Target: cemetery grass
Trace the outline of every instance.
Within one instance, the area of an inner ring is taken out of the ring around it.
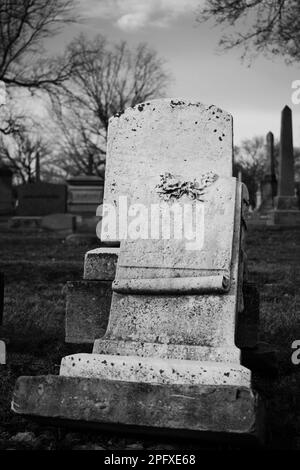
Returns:
[[[57,374],[62,356],[77,352],[91,352],[91,346],[73,346],[64,344],[64,316],[65,306],[64,285],[67,280],[78,280],[82,275],[84,253],[95,246],[88,245],[70,246],[63,240],[42,232],[25,232],[2,230],[0,234],[0,270],[5,273],[5,303],[2,336],[7,339],[7,366],[0,366],[0,449],[138,449],[201,449],[201,444],[192,442],[156,441],[139,437],[68,429],[39,424],[14,415],[10,410],[10,403],[15,381],[21,375]],[[254,281],[260,292],[260,340],[272,344],[277,350],[278,363],[276,375],[255,374],[255,385],[265,399],[267,411],[269,440],[267,445],[269,449],[300,449],[300,366],[293,365],[291,359],[292,352],[291,345],[293,341],[300,338],[300,320],[298,287],[300,278],[298,265],[300,230],[294,229],[277,230],[263,227],[250,227],[247,244],[249,267],[249,280]]]

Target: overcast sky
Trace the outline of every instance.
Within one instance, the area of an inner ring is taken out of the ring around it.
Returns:
[[[272,60],[260,57],[249,66],[240,60],[240,51],[232,51],[225,53],[218,52],[218,41],[222,31],[207,24],[197,24],[195,12],[202,0],[79,0],[80,9],[86,17],[85,23],[68,28],[51,46],[60,51],[63,44],[68,42],[75,35],[82,31],[90,36],[100,33],[114,41],[124,39],[133,45],[145,41],[157,51],[167,61],[168,67],[174,79],[168,93],[170,97],[181,98],[200,101],[209,104],[215,104],[231,113],[234,118],[235,144],[243,139],[257,135],[264,135],[271,130],[277,139],[279,136],[280,112],[286,103],[293,109],[294,135],[294,143],[300,146],[300,105],[293,105],[291,101],[291,85],[293,80],[300,79],[300,66],[288,66],[279,58]]]

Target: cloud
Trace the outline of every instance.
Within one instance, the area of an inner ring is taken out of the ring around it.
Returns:
[[[170,26],[172,22],[179,18],[193,13],[197,8],[202,0],[80,0],[84,6],[85,14],[90,17],[96,17],[110,19],[119,28],[127,32],[135,31],[147,27],[157,27],[161,28]]]
[[[146,14],[142,12],[138,13],[129,13],[122,16],[116,21],[117,26],[121,29],[125,31],[132,31],[140,29],[145,26],[147,25],[149,19],[148,18],[147,14]]]

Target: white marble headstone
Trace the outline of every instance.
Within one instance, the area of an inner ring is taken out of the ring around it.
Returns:
[[[161,174],[171,173],[187,181],[192,181],[211,171],[221,177],[232,177],[233,139],[233,131],[232,116],[226,112],[213,105],[209,106],[199,103],[186,102],[179,100],[164,99],[146,102],[133,108],[128,108],[122,115],[112,118],[109,125],[104,198],[104,203],[113,205],[116,209],[118,221],[120,196],[126,196],[128,204],[142,203],[148,205],[152,202],[153,189],[159,182]],[[114,239],[102,236],[103,240]],[[118,232],[116,239],[120,239]]]

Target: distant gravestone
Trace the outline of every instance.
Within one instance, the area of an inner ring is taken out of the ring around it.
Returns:
[[[261,193],[262,201],[259,209],[261,213],[266,213],[272,210],[274,206],[274,199],[276,195],[277,189],[277,183],[275,169],[274,143],[274,136],[272,132],[269,132],[266,137],[266,150],[267,156],[266,161],[266,165],[264,178],[262,184]]]
[[[72,177],[67,180],[68,188],[68,212],[77,215],[95,216],[97,207],[102,203],[103,197],[103,190],[104,182],[102,178],[95,176],[81,175],[83,176]],[[95,223],[94,225],[94,232],[95,230]]]
[[[17,216],[42,216],[54,213],[62,213],[66,212],[67,189],[65,184],[56,184],[41,182],[37,183],[33,183],[21,185],[17,187],[17,195],[18,203],[16,211]]]
[[[278,185],[278,193],[275,199],[275,208],[273,216],[273,223],[281,225],[300,225],[300,214],[297,197],[295,193],[294,162],[293,140],[292,119],[292,110],[286,105],[281,114],[281,126],[280,145],[279,162]]]
[[[293,135],[292,124],[292,110],[286,105],[282,112],[281,119],[280,151],[279,154],[279,169],[278,200],[279,206],[282,204],[288,206],[293,202],[289,199],[295,197],[294,165]],[[283,198],[288,198],[284,203]]]
[[[8,167],[2,166],[0,169],[0,215],[12,214],[14,207],[14,203],[12,187],[12,181],[13,173]]]

